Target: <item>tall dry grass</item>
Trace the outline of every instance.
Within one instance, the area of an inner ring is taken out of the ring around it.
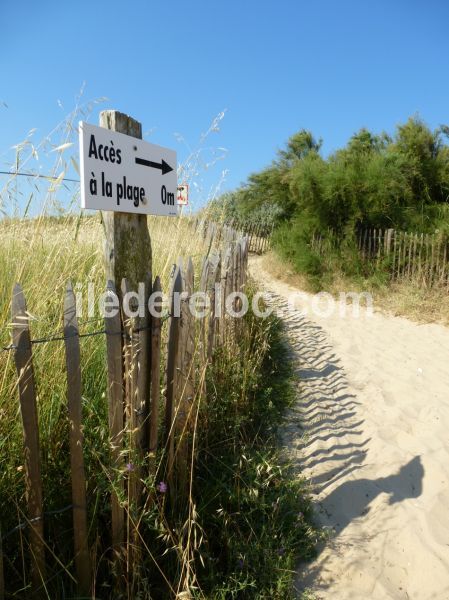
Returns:
[[[0,222],[0,313],[1,347],[10,345],[10,324],[11,291],[15,282],[21,282],[28,304],[33,340],[61,334],[64,290],[68,280],[81,283],[85,292],[89,281],[94,284],[97,297],[104,290],[105,280],[103,264],[103,229],[99,217],[77,218],[68,216],[63,218],[40,218],[27,221],[11,219]],[[38,390],[38,409],[43,462],[42,471],[46,512],[56,514],[48,519],[51,539],[56,540],[49,552],[66,566],[70,564],[71,545],[65,538],[59,539],[60,511],[71,504],[68,471],[65,362],[63,341],[51,341],[34,346],[34,360]],[[109,462],[104,336],[82,339],[83,392],[86,468],[89,485],[90,507],[96,506],[100,513],[107,503],[110,487],[106,466]],[[0,352],[0,445],[1,467],[0,472],[1,528],[4,535],[25,520],[22,435],[16,388],[17,379],[11,352]],[[207,249],[203,237],[185,220],[149,218],[153,250],[153,274],[161,277],[163,288],[167,293],[171,268],[180,256],[191,256],[198,272]],[[20,530],[4,540],[4,551],[14,572],[17,564],[17,554],[25,556],[26,537]],[[91,319],[81,318],[81,330],[86,333],[103,328],[98,318]],[[98,528],[97,515],[90,513],[90,526]],[[18,579],[24,575],[15,572]]]
[[[111,468],[107,408],[106,351],[104,335],[82,338],[81,348],[83,392],[84,454],[87,482],[89,542],[93,566],[93,597],[98,598],[276,598],[289,598],[296,555],[309,556],[317,533],[308,523],[309,506],[301,482],[294,482],[276,452],[275,432],[285,406],[292,400],[287,357],[279,345],[279,325],[269,320],[264,322],[249,315],[241,326],[238,344],[234,338],[220,350],[210,372],[199,369],[195,393],[190,468],[190,491],[187,505],[181,510],[167,512],[163,493],[154,502],[146,503],[138,517],[141,524],[143,550],[133,578],[124,580],[119,590],[113,586],[118,574],[111,559],[110,493],[119,475]],[[91,281],[97,296],[104,290],[103,245],[104,233],[100,217],[65,212],[77,206],[78,192],[63,182],[68,172],[77,170],[76,157],[70,156],[76,136],[75,122],[93,108],[79,104],[43,142],[33,144],[31,135],[16,147],[14,169],[30,169],[43,152],[55,159],[46,172],[54,177],[47,187],[37,177],[30,177],[21,193],[18,177],[12,176],[0,190],[0,208],[5,216],[0,222],[0,347],[10,345],[11,292],[15,282],[21,282],[28,304],[33,339],[61,334],[63,297],[67,282],[80,283],[84,292]],[[73,570],[73,544],[64,345],[60,340],[33,345],[37,386],[48,571],[43,587],[43,598],[76,598]],[[30,598],[22,433],[12,352],[0,352],[0,525],[8,593],[16,598]],[[212,249],[187,219],[149,218],[148,222],[153,248],[153,276],[160,275],[163,289],[167,292],[172,265],[181,257],[192,257],[198,279],[202,258]],[[208,136],[217,130],[224,113],[219,114],[179,172],[191,183],[201,169],[222,159],[220,151],[205,164],[203,146]],[[102,323],[87,315],[80,318],[82,334],[102,329]],[[162,469],[144,483],[153,498]],[[226,175],[224,171],[210,195],[215,196]],[[157,468],[164,463],[159,455]],[[41,209],[33,208],[36,199]]]

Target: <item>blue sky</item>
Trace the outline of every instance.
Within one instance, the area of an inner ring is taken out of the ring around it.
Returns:
[[[291,134],[304,127],[323,139],[325,155],[346,143],[350,135],[364,126],[376,131],[390,130],[416,112],[432,127],[449,122],[449,3],[444,0],[311,1],[247,0],[171,2],[98,0],[69,2],[31,1],[13,3],[0,0],[0,170],[11,160],[10,146],[22,140],[31,128],[38,128],[33,139],[40,140],[71,110],[80,87],[85,82],[84,100],[105,96],[110,100],[95,107],[89,120],[96,124],[100,108],[117,108],[141,121],[150,141],[178,149],[178,159],[184,160],[188,151],[173,135],[178,131],[194,149],[214,117],[226,108],[219,132],[212,133],[204,144],[208,147],[227,149],[226,158],[196,176],[202,190],[195,199],[200,203],[220,179],[222,170],[228,170],[223,189],[233,189],[251,173],[267,165]]]

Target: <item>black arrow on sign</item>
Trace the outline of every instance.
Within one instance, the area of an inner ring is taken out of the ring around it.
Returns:
[[[161,170],[163,175],[164,175],[174,170],[173,169],[170,165],[169,165],[162,159],[162,163],[159,163],[136,157],[135,160],[136,164],[137,164],[157,169]]]

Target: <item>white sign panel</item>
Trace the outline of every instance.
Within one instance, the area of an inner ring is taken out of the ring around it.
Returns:
[[[177,187],[177,204],[180,206],[184,206],[188,205],[188,198],[189,188],[188,184],[182,184]]]
[[[175,151],[152,144],[133,137],[80,121],[80,160],[81,182],[81,208],[167,216],[177,216],[177,160]]]

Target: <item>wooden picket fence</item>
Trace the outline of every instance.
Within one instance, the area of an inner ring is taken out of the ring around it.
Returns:
[[[104,330],[97,333],[105,335],[107,352],[105,358],[108,382],[109,446],[113,471],[125,475],[111,487],[110,503],[113,553],[118,575],[123,572],[131,580],[143,548],[139,526],[139,511],[153,501],[154,489],[147,489],[143,482],[151,479],[156,469],[156,456],[163,461],[163,469],[158,471],[167,485],[167,500],[172,507],[185,506],[189,492],[191,436],[197,403],[205,391],[205,375],[214,360],[217,348],[231,338],[238,342],[239,328],[235,319],[225,314],[225,299],[234,292],[241,292],[246,286],[249,245],[249,238],[227,226],[221,227],[219,244],[215,225],[204,228],[212,239],[208,254],[204,259],[200,276],[196,280],[192,259],[173,265],[169,295],[169,315],[165,316],[160,312],[160,298],[155,298],[152,309],[155,314],[147,327],[140,327],[137,319],[125,317],[122,302],[118,315],[104,318]],[[46,576],[45,506],[43,500],[37,400],[38,383],[33,366],[33,339],[23,289],[17,283],[12,295],[12,346],[18,378],[17,383],[24,438],[24,470],[27,509],[26,520],[29,546],[28,579],[31,584],[30,597],[47,597],[44,587]],[[80,355],[81,336],[77,318],[75,294],[69,282],[65,294],[63,319],[66,366],[73,523],[73,556],[78,592],[83,597],[91,597],[94,576],[88,537],[86,483],[83,454],[82,378],[83,372]],[[195,290],[205,292],[212,308],[203,319],[196,319],[189,309]],[[0,598],[4,597],[6,583],[3,574],[3,559],[0,546]],[[151,292],[161,292],[160,277],[155,277]],[[119,298],[128,291],[127,281],[123,280]],[[163,338],[161,334],[165,318],[168,323],[168,333]],[[107,282],[107,292],[116,292],[113,282]],[[176,314],[176,304],[181,293],[180,314]],[[161,379],[164,379],[164,398],[161,397]]]
[[[195,221],[195,225],[203,232],[204,239],[228,242],[236,237],[246,237],[248,240],[248,246],[249,252],[257,254],[262,254],[271,248],[271,237],[274,226],[274,224],[255,221],[244,221],[235,219],[224,223],[204,220],[200,221]]]
[[[235,220],[230,223],[231,227],[240,232],[247,237],[250,251],[257,254],[261,254],[269,250],[271,246],[271,236],[273,231],[274,225],[270,223],[251,221],[241,221]]]
[[[392,280],[411,280],[427,287],[439,286],[449,289],[449,240],[444,236],[438,233],[430,234],[405,232],[393,229],[365,228],[358,230],[356,236],[357,246],[363,260],[372,263],[377,267],[388,270]],[[327,250],[335,247],[335,239],[330,230],[326,236],[314,235],[311,242],[312,249],[320,254],[324,254]]]
[[[438,286],[449,287],[449,270],[448,266],[449,254],[449,243],[447,238],[437,233],[431,234],[420,234],[388,229],[384,230],[372,228],[361,230],[357,237],[359,251],[365,260],[375,261],[378,265],[383,264],[390,270],[392,280],[403,279],[413,280],[427,287]]]

